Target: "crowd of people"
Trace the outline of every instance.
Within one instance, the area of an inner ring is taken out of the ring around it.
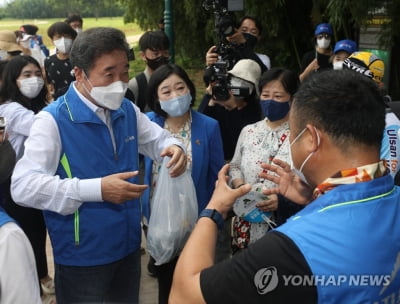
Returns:
[[[100,26],[82,31],[83,19],[75,14],[64,20],[50,25],[46,32],[57,51],[50,55],[36,26],[27,24],[14,31],[0,31],[1,82],[0,91],[0,303],[139,303],[143,230],[146,238],[148,225],[161,215],[151,215],[164,157],[171,157],[168,163],[169,177],[178,181],[182,173],[190,173],[195,189],[198,220],[184,247],[166,263],[160,265],[151,255],[147,269],[158,281],[158,303],[320,303],[382,303],[400,295],[400,277],[397,273],[400,262],[400,192],[395,181],[399,169],[400,121],[384,100],[384,61],[372,53],[359,51],[356,42],[345,37],[334,44],[334,28],[328,23],[317,24],[314,33],[315,48],[304,54],[300,73],[276,65],[271,57],[254,50],[263,33],[262,23],[250,16],[243,16],[233,34],[225,38],[237,51],[223,78],[214,75],[221,58],[217,46],[210,47],[205,56],[204,87],[196,87],[184,68],[169,62],[169,38],[162,29],[145,32],[139,40],[140,57],[145,63],[145,70],[129,79],[130,47],[122,30]],[[49,276],[46,254],[46,234],[50,235],[55,265],[54,279]],[[194,108],[197,89],[205,92],[198,109]],[[363,284],[354,284],[354,279],[361,276]],[[304,281],[297,285],[294,276]]]

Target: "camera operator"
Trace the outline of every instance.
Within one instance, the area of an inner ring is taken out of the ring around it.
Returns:
[[[234,67],[228,71],[227,98],[222,100],[214,96],[215,88],[220,83],[212,82],[207,89],[207,93],[203,98],[202,103],[199,108],[199,111],[219,121],[222,136],[224,152],[224,159],[229,162],[233,155],[238,137],[242,128],[246,125],[261,120],[261,111],[258,99],[258,94],[257,89],[258,85],[258,81],[261,75],[261,69],[258,63],[249,59],[242,59],[236,63]]]
[[[244,59],[251,59],[259,63],[263,73],[267,69],[271,69],[270,59],[267,55],[263,54],[255,53],[254,49],[258,41],[261,39],[262,27],[261,23],[253,17],[249,16],[244,16],[240,21],[239,26],[231,36],[227,36],[226,39],[233,47],[233,52],[232,57],[237,60]],[[208,51],[206,55],[206,65],[211,66],[217,62],[219,54],[217,52],[217,46],[212,46]]]

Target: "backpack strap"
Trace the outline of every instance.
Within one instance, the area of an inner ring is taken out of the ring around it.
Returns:
[[[138,74],[135,78],[137,82],[138,86],[138,96],[135,96],[136,105],[139,107],[142,112],[144,111],[147,103],[146,101],[147,81],[147,80],[145,75],[143,71],[142,73]]]

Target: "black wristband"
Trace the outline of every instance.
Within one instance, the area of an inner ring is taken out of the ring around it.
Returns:
[[[206,209],[202,210],[199,216],[199,220],[202,217],[207,217],[213,220],[216,224],[219,230],[222,230],[224,226],[224,220],[221,214],[215,209]]]

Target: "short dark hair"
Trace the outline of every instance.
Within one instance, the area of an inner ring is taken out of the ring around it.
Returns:
[[[108,54],[116,50],[121,50],[125,52],[128,59],[129,51],[129,46],[123,32],[117,29],[109,27],[95,27],[87,30],[78,35],[74,41],[70,54],[70,61],[72,66],[83,69],[87,75],[97,59],[104,54]]]
[[[289,93],[292,97],[297,91],[300,84],[299,78],[297,74],[292,71],[291,70],[279,67],[275,67],[277,68],[272,68],[263,73],[260,78],[259,83],[259,91],[261,92],[263,87],[268,83],[275,80],[279,80],[287,93]]]
[[[168,36],[166,35],[164,31],[160,30],[157,30],[153,31],[148,31],[146,32],[140,37],[139,42],[139,46],[140,50],[144,52],[146,49],[157,50],[168,50],[170,45]]]
[[[191,103],[192,107],[195,101],[196,93],[195,87],[193,83],[184,69],[177,65],[173,64],[165,64],[156,69],[152,75],[149,81],[147,89],[147,96],[148,104],[151,110],[160,115],[164,117],[169,116],[166,112],[161,109],[160,103],[158,95],[158,88],[161,83],[170,76],[174,74],[181,78],[185,82],[189,89],[192,98]]]
[[[68,24],[64,22],[57,22],[53,24],[48,28],[47,33],[50,39],[54,39],[52,38],[56,35],[68,35],[72,37],[72,39],[75,39],[77,35],[77,32]]]
[[[239,27],[241,26],[244,20],[248,19],[252,20],[255,24],[257,28],[259,31],[259,35],[261,36],[263,29],[263,27],[259,20],[258,20],[254,17],[247,15],[245,16],[244,16],[240,19],[239,23]]]
[[[83,21],[82,17],[78,14],[71,14],[65,19],[65,23],[70,24],[70,23],[78,21],[79,22],[82,24],[83,24]]]
[[[2,74],[2,83],[0,91],[0,103],[6,102],[7,100],[11,100],[20,104],[26,108],[31,110],[37,114],[43,107],[47,105],[48,97],[47,85],[45,84],[37,97],[36,97],[31,100],[23,95],[20,90],[17,83],[17,79],[20,75],[22,70],[25,66],[29,64],[33,64],[38,67],[40,71],[42,71],[40,66],[38,62],[32,57],[27,55],[21,55],[13,58],[7,63]]]
[[[308,122],[329,135],[338,147],[345,151],[347,147],[356,144],[363,144],[380,148],[385,125],[385,107],[377,86],[372,80],[367,78],[362,75],[349,70],[329,70],[319,73],[315,73],[302,83],[296,94],[291,109],[291,113],[295,118],[294,124],[291,128],[295,127],[298,131],[304,128]]]
[[[24,29],[22,30],[27,34],[32,35],[36,35],[37,31],[38,31],[38,27],[36,25],[26,24],[24,25],[23,25],[20,27]]]

